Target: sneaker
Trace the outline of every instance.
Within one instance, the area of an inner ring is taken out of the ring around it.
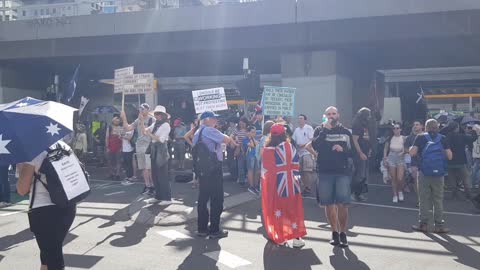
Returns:
[[[141,195],[147,195],[149,191],[149,188],[145,186],[142,192],[141,191]]]
[[[339,246],[343,248],[349,247],[348,246],[347,236],[345,232],[341,232],[339,236],[340,243]]]
[[[367,201],[367,197],[365,195],[361,194],[359,195],[355,195],[356,201],[359,202],[363,202]]]
[[[138,181],[138,178],[136,176],[132,176],[130,179],[130,181],[134,181],[132,182]]]
[[[131,179],[129,179],[128,178],[124,180],[120,183],[125,186],[133,185],[135,183],[129,180]]]
[[[398,197],[396,196],[394,196],[392,200],[393,203],[398,203]]]
[[[434,233],[441,234],[446,234],[450,232],[450,229],[445,227],[442,225],[436,225],[434,229]]]
[[[337,232],[332,232],[332,238],[329,242],[330,244],[334,246],[338,246],[340,243],[339,233]]]
[[[403,192],[399,192],[398,195],[398,200],[401,202],[405,201],[404,200],[404,196]]]
[[[163,206],[172,204],[172,202],[170,199],[169,201],[165,200],[163,201],[159,201],[161,202],[157,205],[162,205]]]
[[[219,231],[214,233],[210,233],[209,236],[212,239],[219,239],[223,238],[228,237],[228,231],[220,229]]]
[[[155,198],[150,198],[143,201],[147,204],[154,204],[159,202],[161,201]]]
[[[210,234],[207,232],[201,231],[197,231],[196,234],[198,237],[206,237]]]
[[[426,233],[428,232],[428,228],[427,224],[423,223],[418,224],[420,225],[413,225],[412,228],[415,232],[416,231]]]
[[[149,187],[148,190],[147,195],[152,196],[156,195],[155,194],[155,188],[151,187]]]
[[[254,195],[258,195],[257,191],[254,189],[256,188],[250,187],[246,190],[248,190],[248,192],[252,193]]]
[[[8,202],[0,202],[0,208],[11,206],[12,204]]]
[[[292,244],[294,248],[301,248],[305,246],[305,241],[303,239],[299,238],[295,239],[293,239],[293,244]]]

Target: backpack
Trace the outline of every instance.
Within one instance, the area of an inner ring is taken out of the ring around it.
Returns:
[[[209,175],[218,166],[216,166],[219,162],[217,158],[216,153],[209,150],[207,146],[202,140],[202,134],[204,129],[203,127],[200,131],[197,143],[193,146],[192,151],[193,166],[193,170],[197,176],[202,176]]]
[[[39,173],[34,173],[34,179],[32,197],[30,204],[30,210],[32,207],[34,202],[36,182],[39,181],[48,191],[52,202],[60,208],[66,208],[76,204],[86,198],[90,192],[90,188],[88,180],[89,176],[82,164],[71,149],[67,149],[59,143],[57,143],[48,149],[46,158],[44,160],[40,168]],[[46,178],[46,184],[41,179],[42,173]]]
[[[136,128],[135,127],[134,132],[131,139],[130,138],[130,142],[133,148],[134,147],[135,147],[139,136],[138,135],[138,129]],[[153,123],[153,119],[151,118],[149,118],[148,123],[148,128]]]
[[[444,176],[446,173],[446,160],[443,145],[442,147],[441,140],[444,135],[438,134],[434,141],[427,132],[424,136],[427,140],[427,143],[422,152],[422,156],[421,169],[422,173],[426,176]]]

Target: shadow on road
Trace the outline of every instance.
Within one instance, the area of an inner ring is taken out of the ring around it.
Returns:
[[[277,245],[269,240],[264,247],[263,259],[264,269],[267,270],[288,269],[303,270],[308,270],[312,269],[312,265],[321,265],[322,263],[313,250],[308,248],[300,249],[290,248]]]
[[[442,235],[438,236],[430,233],[427,234],[427,236],[439,244],[454,255],[457,256],[457,259],[453,259],[457,262],[462,264],[476,269],[480,269],[480,253],[471,247],[460,243],[447,235]]]
[[[14,248],[18,245],[24,242],[26,242],[34,239],[34,236],[30,229],[28,228],[16,233],[17,234],[9,235],[0,238],[0,251],[6,251],[10,249]]]
[[[86,255],[66,254],[64,254],[65,263],[66,267],[80,268],[85,269],[90,269],[98,263],[104,257],[98,256]]]
[[[334,255],[330,256],[330,263],[334,269],[345,270],[370,270],[369,266],[364,262],[358,259],[358,258],[349,248],[343,249],[338,247],[334,247],[333,251]]]
[[[127,247],[134,246],[140,243],[146,236],[147,231],[153,226],[136,223],[132,223],[132,225],[125,227],[125,232],[116,232],[110,234],[102,240],[95,245],[98,246],[104,243],[109,239],[116,236],[121,236],[113,240],[109,243],[115,247]]]
[[[204,239],[197,241],[196,240],[190,241],[186,241],[174,242],[167,245],[176,245],[177,242],[180,246],[185,245],[191,246],[191,252],[178,267],[177,269],[181,270],[202,269],[217,270],[218,268],[217,264],[218,258],[214,259],[208,257],[204,255],[205,253],[217,251],[221,250],[218,240],[208,239]]]

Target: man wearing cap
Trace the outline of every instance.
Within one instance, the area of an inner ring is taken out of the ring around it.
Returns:
[[[155,195],[154,185],[153,184],[151,174],[151,165],[150,156],[145,153],[151,141],[151,139],[148,135],[144,134],[144,127],[149,127],[155,122],[155,118],[153,116],[149,115],[150,107],[146,102],[140,105],[138,118],[131,124],[129,125],[126,115],[124,111],[121,112],[121,116],[124,128],[127,132],[132,130],[136,130],[136,134],[137,138],[135,144],[136,155],[137,159],[138,169],[143,171],[143,176],[145,183],[145,187],[142,194],[147,194],[151,196]],[[143,125],[140,124],[140,121],[143,121]]]
[[[326,216],[331,227],[332,233],[331,245],[343,247],[347,247],[348,243],[346,234],[348,217],[348,205],[350,201],[351,168],[349,159],[351,159],[353,142],[351,133],[339,123],[339,115],[338,110],[334,107],[330,107],[326,109],[325,114],[328,120],[324,125],[316,128],[314,134],[314,138],[311,145],[317,154],[317,171],[318,175],[317,190],[317,198],[321,206],[325,207]]]
[[[206,145],[210,152],[214,152],[218,160],[217,164],[212,164],[213,170],[207,175],[201,175],[199,181],[199,194],[197,212],[198,210],[198,230],[197,235],[201,237],[211,236],[209,238],[222,238],[228,236],[228,231],[220,229],[220,217],[223,210],[223,202],[224,198],[223,187],[223,179],[222,164],[223,156],[221,144],[223,143],[228,144],[233,143],[232,139],[215,128],[217,121],[217,115],[210,111],[205,111],[200,116],[200,127],[195,134],[193,140],[194,147],[199,140],[200,132],[202,136],[201,141]],[[210,214],[207,206],[208,200],[210,203]],[[210,226],[207,225],[210,220]]]

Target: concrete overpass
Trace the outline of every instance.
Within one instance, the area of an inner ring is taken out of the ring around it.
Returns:
[[[261,74],[281,74],[281,84],[299,88],[299,102],[308,114],[320,114],[314,108],[322,108],[329,104],[337,104],[347,116],[352,114],[352,107],[359,107],[366,99],[365,95],[374,70],[462,66],[475,66],[480,64],[480,57],[477,53],[480,43],[480,2],[475,0],[356,0],[266,0],[254,3],[203,7],[190,7],[152,11],[95,15],[26,21],[7,22],[0,24],[0,64],[7,74],[19,72],[30,78],[41,81],[45,74],[55,73],[67,76],[77,64],[81,63],[85,78],[94,79],[110,77],[113,69],[134,64],[139,72],[154,72],[157,77],[228,75],[241,75],[241,58],[249,57],[253,65]]]

